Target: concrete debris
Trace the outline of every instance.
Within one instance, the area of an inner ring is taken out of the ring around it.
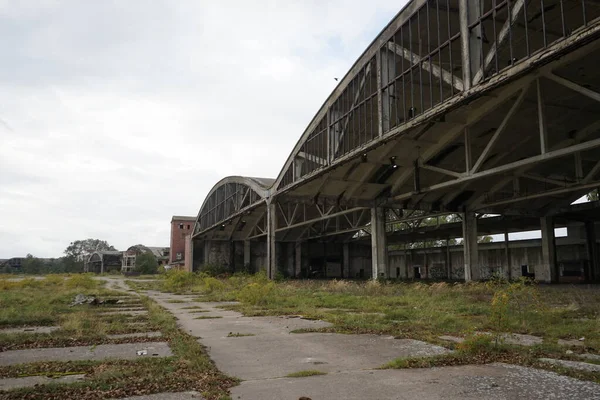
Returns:
[[[124,300],[118,299],[107,299],[103,300],[98,298],[94,296],[87,296],[83,294],[76,294],[74,301],[70,305],[70,307],[86,304],[92,305],[113,304],[122,304]]]

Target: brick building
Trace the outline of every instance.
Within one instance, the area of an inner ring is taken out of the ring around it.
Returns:
[[[188,216],[173,216],[171,222],[170,251],[170,255],[169,264],[183,263],[185,259],[185,250],[186,236],[192,234],[196,217]]]

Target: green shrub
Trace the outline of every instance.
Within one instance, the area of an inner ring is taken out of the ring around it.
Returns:
[[[65,285],[69,288],[86,289],[92,289],[97,287],[98,282],[93,279],[90,275],[86,274],[75,274],[69,278],[65,281]]]
[[[271,297],[276,291],[276,287],[274,282],[270,282],[263,284],[258,282],[254,282],[249,284],[239,291],[238,298],[241,302],[253,305],[263,305],[269,303]]]
[[[165,273],[165,277],[163,283],[163,289],[170,292],[174,292],[190,290],[194,286],[198,284],[202,283],[202,277],[198,274],[182,271],[171,270]]]
[[[206,274],[213,277],[220,276],[228,273],[229,271],[227,267],[223,265],[217,264],[207,263],[209,264],[206,264],[201,267],[201,271]]]
[[[221,291],[225,289],[226,285],[221,281],[213,277],[210,277],[210,276],[203,279],[204,286],[207,293],[211,293],[217,291]]]

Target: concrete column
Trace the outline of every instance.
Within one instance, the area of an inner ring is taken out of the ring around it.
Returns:
[[[276,225],[276,210],[275,203],[276,202],[272,201],[267,204],[267,275],[269,279],[274,279],[277,271],[276,237],[275,233]]]
[[[589,281],[596,281],[600,279],[600,270],[598,248],[597,244],[597,240],[594,221],[585,221],[586,237],[586,245],[588,253],[589,265],[589,270],[585,278]]]
[[[295,266],[294,277],[299,278],[301,274],[302,260],[302,243],[301,241],[297,241],[296,243],[295,241]]]
[[[385,210],[381,207],[371,208],[371,234],[372,256],[372,278],[375,279],[381,277],[388,278],[388,273],[387,246],[385,227]]]
[[[210,243],[208,240],[204,240],[204,245],[203,264],[205,265],[209,263],[210,259],[209,260],[210,247]]]
[[[286,265],[285,265],[288,277],[294,277],[295,273],[295,243],[289,241],[286,245],[286,249],[285,253],[286,257]]]
[[[506,275],[508,280],[512,280],[512,270],[511,255],[509,241],[509,236],[507,231],[505,231],[504,234],[505,257],[506,259],[507,272]]]
[[[342,277],[346,279],[350,277],[350,257],[349,244],[347,243],[343,243],[343,264],[342,269],[343,267]]]
[[[542,261],[541,270],[536,272],[536,280],[543,282],[558,282],[556,259],[554,224],[552,217],[547,216],[540,219],[542,250]]]
[[[452,277],[451,254],[450,256],[450,254],[449,239],[446,239],[446,264],[447,274],[447,278],[449,281]]]
[[[193,272],[193,244],[191,235],[186,235],[185,239],[184,256],[184,271],[191,272]]]
[[[478,252],[477,221],[475,213],[471,212],[467,212],[463,214],[463,240],[464,262],[464,275],[465,281],[477,280],[480,279]]]
[[[247,240],[244,241],[243,255],[244,259],[243,264],[244,262],[244,268],[250,267],[251,261],[251,241]]]

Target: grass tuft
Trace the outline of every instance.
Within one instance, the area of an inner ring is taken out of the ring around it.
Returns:
[[[306,377],[322,375],[326,375],[327,373],[322,371],[316,370],[303,370],[297,372],[291,373],[285,376],[285,377],[294,378]]]

